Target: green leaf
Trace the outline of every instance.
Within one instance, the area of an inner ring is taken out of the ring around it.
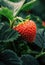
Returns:
[[[2,7],[0,10],[0,15],[2,15],[8,18],[8,20],[13,20],[13,12],[6,7]]]
[[[21,59],[23,62],[23,64],[21,65],[39,65],[38,61],[32,56],[30,55],[23,55],[21,58]]]
[[[26,0],[26,3],[32,1],[30,0]]]
[[[33,14],[39,16],[44,20],[45,20],[45,10],[44,5],[45,7],[45,1],[43,0],[35,0],[37,1],[33,0],[32,0],[28,2],[29,1],[27,0],[27,3],[24,4],[22,8],[23,11],[28,11],[28,12]],[[31,11],[32,12],[30,12],[30,11]]]
[[[15,40],[21,35],[16,31],[15,31],[8,26],[9,25],[3,24],[0,23],[1,24],[0,29],[0,42],[7,42],[11,41],[10,42]]]
[[[7,65],[22,65],[22,62],[19,58],[16,53],[11,50],[4,50],[3,52],[2,50],[0,57],[1,55],[0,59],[2,59],[2,63],[3,62]]]
[[[24,11],[31,10],[35,5],[36,0],[32,0],[28,2],[23,5],[22,10]]]
[[[35,44],[41,48],[45,48],[45,30],[43,29],[39,29],[36,36]]]
[[[14,2],[18,2],[22,0],[8,0]]]
[[[28,14],[26,12],[22,11],[17,15],[20,17],[25,18]],[[24,16],[24,14],[25,14],[25,15]]]
[[[16,47],[17,51],[19,55],[22,54],[20,55],[25,54],[30,54],[31,50],[27,44],[27,42],[22,39],[18,39],[20,40],[16,40],[18,41],[18,45]],[[15,43],[15,45],[16,45],[16,44]]]
[[[13,11],[13,15],[16,16],[20,10],[22,6],[25,1],[26,0],[19,0],[19,2],[15,2],[15,3],[8,0],[1,0],[1,5],[7,7]]]
[[[33,6],[32,11],[33,9],[33,14],[40,16],[44,21],[45,19],[45,7],[44,9],[45,4],[44,0],[36,0],[35,6]]]
[[[0,44],[0,52],[4,50],[5,47],[3,47],[5,46]]]

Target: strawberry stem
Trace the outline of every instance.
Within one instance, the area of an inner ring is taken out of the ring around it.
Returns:
[[[10,19],[10,28],[12,28],[14,23],[16,23],[16,20],[18,20],[22,22],[26,20],[27,19],[23,19],[22,17],[15,17],[12,22]]]

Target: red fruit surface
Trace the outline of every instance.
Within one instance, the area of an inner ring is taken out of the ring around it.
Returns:
[[[21,34],[22,38],[29,42],[33,42],[35,40],[36,36],[36,23],[35,25],[34,21],[30,20],[28,20],[24,22],[19,24],[15,27],[13,29],[17,31]]]
[[[42,26],[45,26],[45,21],[42,21]]]

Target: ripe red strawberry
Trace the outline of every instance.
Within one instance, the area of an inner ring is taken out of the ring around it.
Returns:
[[[45,21],[42,21],[42,26],[45,26]]]
[[[35,40],[36,34],[36,25],[32,20],[28,20],[24,22],[19,24],[15,27],[13,29],[17,31],[21,34],[22,38],[23,38],[29,42],[33,42]]]

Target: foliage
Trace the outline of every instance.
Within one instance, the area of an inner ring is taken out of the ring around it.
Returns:
[[[45,65],[45,26],[42,25],[42,22],[45,21],[45,7],[44,9],[45,4],[45,0],[0,0],[0,65]],[[27,20],[28,19],[32,20],[36,23],[37,27],[37,32],[35,41],[32,43],[30,43],[24,40],[18,32],[13,30],[13,26],[15,26],[19,24],[21,22]]]
[[[37,61],[33,56],[29,55],[23,55],[21,58],[22,62],[23,60],[23,65],[39,65]]]
[[[3,23],[0,27],[0,42],[10,42],[15,40],[19,37],[17,36],[20,36],[18,32],[13,30],[14,29],[9,28],[9,26]]]
[[[1,55],[0,60],[1,60],[0,64],[3,63],[3,65],[22,65],[22,62],[21,61],[16,54],[17,53],[12,52],[14,51],[9,50],[5,50],[1,52]]]

